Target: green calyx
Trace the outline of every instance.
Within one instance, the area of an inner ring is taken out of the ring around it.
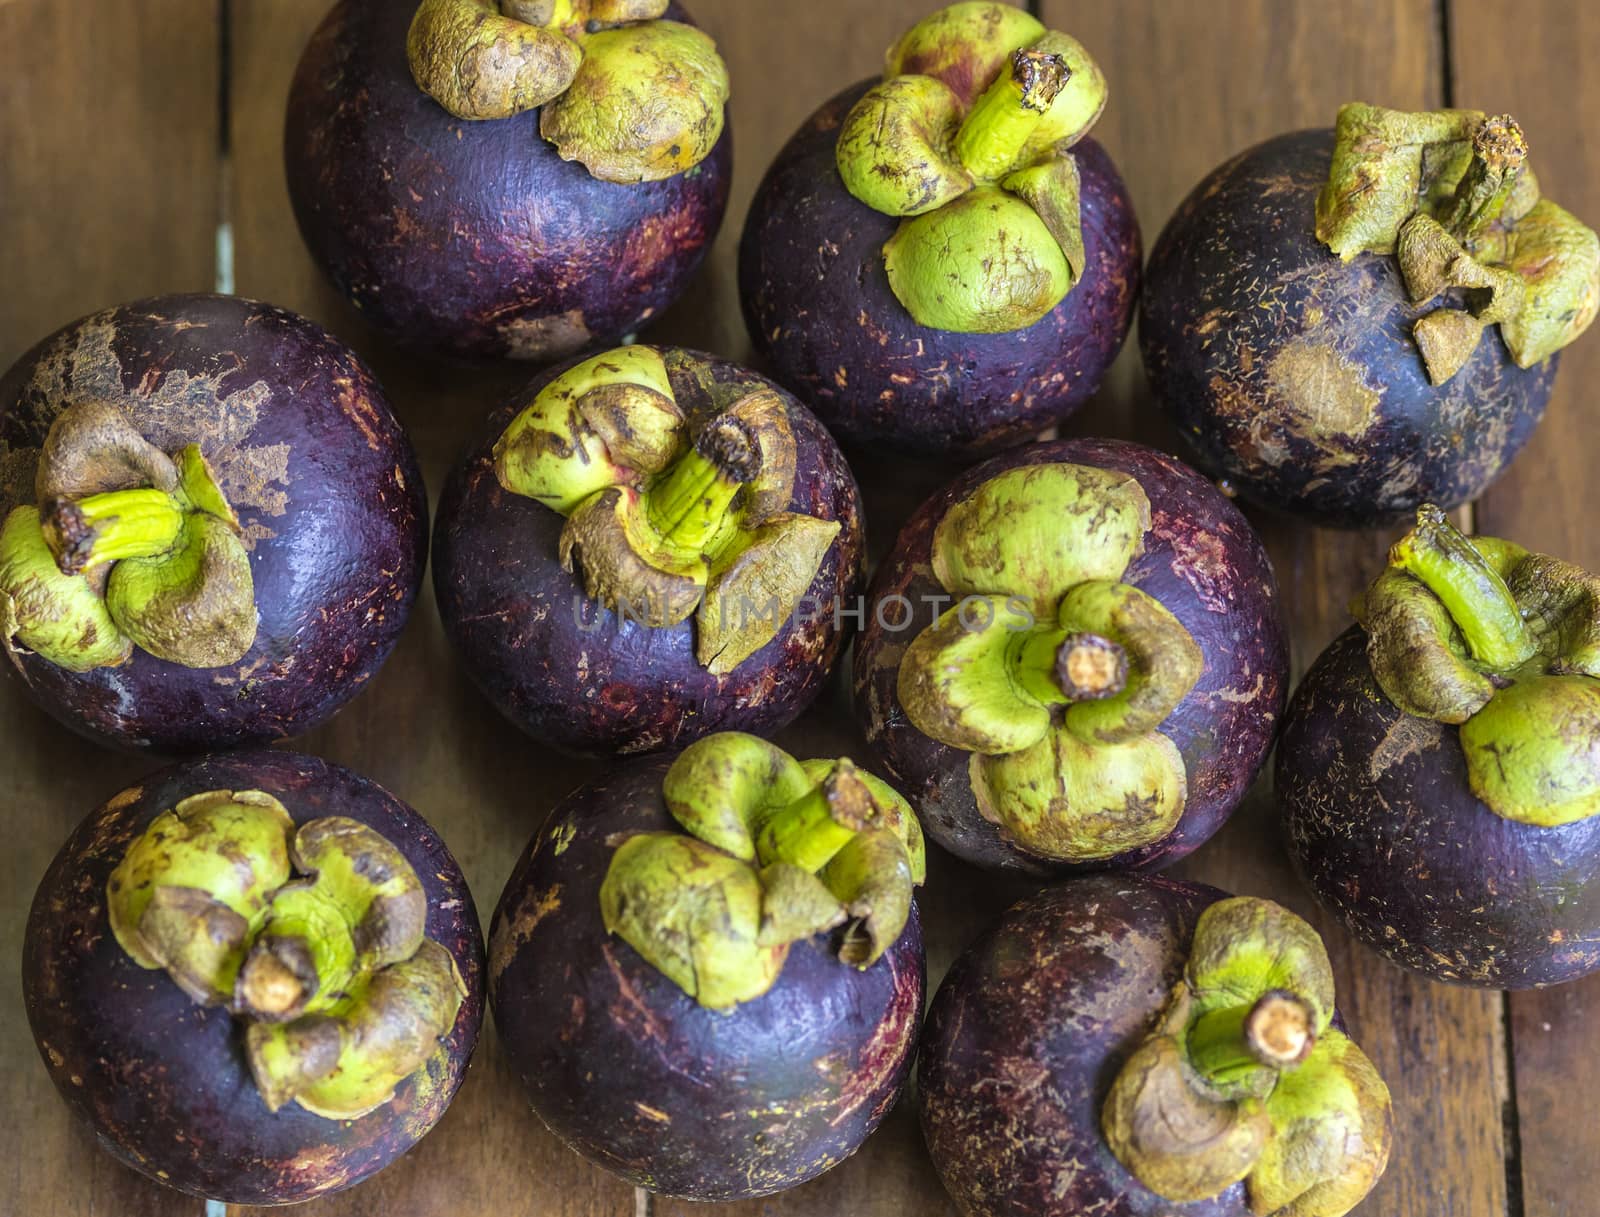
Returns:
[[[867,969],[898,939],[909,917],[913,887],[924,881],[926,856],[920,826],[908,804],[886,784],[843,759],[800,762],[758,736],[722,732],[694,743],[674,762],[663,782],[663,799],[684,833],[646,833],[619,844],[600,889],[603,924],[702,1006],[720,1010],[761,997],[775,982],[794,942],[837,929],[836,951],[843,964]]]
[[[883,250],[890,287],[918,324],[955,332],[996,333],[1030,327],[1054,309],[1078,281],[1085,267],[1077,164],[1068,149],[1088,132],[1104,107],[1108,90],[1098,67],[1080,44],[1004,3],[962,3],[942,9],[914,27],[889,51],[884,79],[861,97],[842,123],[836,149],[836,165],[847,189],[870,208],[905,219]]]
[[[937,741],[972,753],[969,774],[978,809],[1025,849],[1044,857],[1073,862],[1099,860],[1157,841],[1172,831],[1187,804],[1187,775],[1183,757],[1159,727],[1199,681],[1205,658],[1187,629],[1157,600],[1122,580],[1150,526],[1150,503],[1135,478],[1119,472],[1066,463],[1018,467],[994,477],[949,509],[935,530],[931,553],[934,575],[958,603],[912,640],[898,672],[898,698],[913,726]]]
[[[707,420],[688,420],[677,406],[664,360],[654,348],[635,346],[611,351],[578,365],[547,385],[511,422],[494,447],[496,477],[507,491],[537,499],[566,517],[559,554],[567,569],[581,569],[586,592],[613,612],[652,628],[671,627],[695,617],[697,659],[710,672],[725,675],[770,641],[801,604],[840,529],[839,522],[788,512],[796,474],[796,447],[783,400],[769,388],[750,392]]]
[[[1537,179],[1526,163],[1527,145],[1520,128],[1509,116],[1489,117],[1478,111],[1398,112],[1358,102],[1340,108],[1331,173],[1316,203],[1316,237],[1345,261],[1367,252],[1397,256],[1413,304],[1424,305],[1446,294],[1446,302],[1417,321],[1412,332],[1433,384],[1444,383],[1471,359],[1485,328],[1494,324],[1519,367],[1532,367],[1575,339],[1593,320],[1600,303],[1600,236],[1541,195]]]
[[[70,406],[57,417],[43,447],[36,485],[40,506],[14,508],[0,531],[0,635],[8,648],[32,651],[60,667],[79,672],[125,663],[136,646],[162,660],[197,669],[235,664],[254,645],[257,623],[252,572],[237,518],[197,445],[188,445],[171,458],[146,442],[121,412],[96,402]]]
[[[666,179],[693,168],[707,157],[722,135],[729,89],[728,72],[711,38],[692,26],[665,19],[666,0],[421,0],[410,28],[406,52],[416,85],[459,119],[499,120],[541,107],[540,132],[566,160],[579,161],[597,179],[628,184]]]
[[[332,816],[296,826],[279,800],[261,791],[212,791],[190,797],[155,818],[113,871],[107,886],[108,919],[117,942],[139,967],[164,970],[197,1004],[225,1006],[245,1023],[246,1054],[263,1099],[273,1112],[291,1100],[329,1119],[353,1119],[389,1101],[398,1083],[421,1067],[453,1025],[466,989],[448,952],[425,938],[426,898],[416,873],[390,841],[355,820]]]
[[[1414,528],[1391,547],[1389,565],[1355,606],[1355,614],[1368,635],[1368,656],[1376,681],[1390,701],[1407,714],[1458,725],[1472,790],[1491,810],[1508,819],[1549,828],[1575,822],[1600,813],[1600,758],[1593,743],[1600,729],[1600,579],[1575,566],[1490,537],[1464,537],[1436,507],[1423,506]]]
[[[1159,1021],[1120,1070],[1102,1109],[1102,1130],[1113,1153],[1146,1188],[1177,1204],[1210,1199],[1243,1180],[1252,1212],[1300,1217],[1343,1217],[1365,1197],[1384,1170],[1393,1136],[1389,1091],[1367,1057],[1332,1024],[1335,985],[1323,942],[1307,923],[1272,901],[1230,897],[1207,908],[1197,923],[1188,963]]]

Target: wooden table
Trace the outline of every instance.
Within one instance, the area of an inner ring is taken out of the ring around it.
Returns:
[[[0,0],[0,367],[58,325],[107,304],[157,292],[223,287],[302,311],[354,343],[377,369],[417,444],[432,489],[481,417],[526,371],[465,371],[416,363],[386,348],[320,281],[295,235],[280,164],[281,121],[292,66],[328,0]],[[1578,124],[1599,105],[1600,8],[1567,0],[1343,0],[1035,0],[1034,11],[1087,44],[1112,82],[1111,103],[1096,133],[1120,163],[1151,241],[1187,188],[1230,153],[1284,129],[1329,124],[1340,101],[1357,98],[1408,109],[1460,104],[1519,116],[1548,193],[1591,222],[1600,221],[1600,144]],[[1345,1011],[1394,1090],[1400,1135],[1391,1168],[1361,1212],[1376,1217],[1587,1217],[1600,1207],[1600,1134],[1589,1106],[1600,1078],[1600,977],[1552,992],[1510,995],[1443,988],[1405,975],[1358,948],[1315,912],[1282,860],[1270,792],[1262,785],[1220,836],[1180,870],[1230,889],[1277,898],[1314,917],[1330,940]],[[0,768],[6,843],[0,877],[0,1105],[10,1149],[0,1170],[0,1211],[35,1215],[199,1215],[202,1203],[163,1191],[99,1153],[52,1093],[23,1020],[18,963],[26,909],[36,882],[76,819],[157,762],[101,753],[67,735],[7,681],[0,686]],[[298,745],[367,773],[415,805],[446,834],[487,915],[520,848],[554,799],[592,771],[538,749],[495,716],[453,664],[428,595],[381,677],[332,724]],[[692,8],[718,40],[732,70],[739,167],[728,223],[704,274],[653,335],[747,357],[734,286],[735,245],[748,198],[771,156],[813,106],[849,82],[879,71],[882,50],[936,0],[698,0]],[[488,1214],[498,1217],[689,1213],[691,1205],[637,1194],[562,1148],[529,1112],[488,1028],[466,1084],[444,1122],[413,1153],[369,1184],[304,1209],[306,1216]],[[1474,507],[1476,527],[1600,566],[1600,534],[1584,518],[1600,501],[1587,451],[1594,431],[1583,393],[1600,375],[1600,337],[1570,351],[1551,413],[1517,467]],[[740,1217],[951,1215],[904,1104],[860,1154],[819,1180],[775,1198],[730,1207]],[[1387,538],[1323,532],[1260,515],[1292,618],[1297,673],[1343,625],[1348,598],[1370,576]],[[939,858],[926,893],[934,980],[979,927],[1023,888]],[[1166,441],[1131,348],[1069,431]],[[785,742],[805,754],[862,753],[839,682]],[[870,524],[880,549],[937,472],[897,470],[867,480]]]

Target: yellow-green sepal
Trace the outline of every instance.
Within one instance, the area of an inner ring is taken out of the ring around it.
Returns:
[[[663,780],[663,795],[670,814],[684,829],[708,844],[744,862],[756,859],[755,833],[768,817],[798,800],[822,780],[811,781],[801,763],[770,741],[741,732],[720,732],[693,743],[673,762]]]
[[[1309,1058],[1296,1068],[1283,1072],[1264,1108],[1273,1130],[1245,1184],[1252,1211],[1277,1217],[1345,1217],[1368,1195],[1387,1165],[1393,1138],[1393,1119],[1390,1092],[1370,1060],[1344,1033],[1330,1027],[1321,1034]]]
[[[1054,617],[1068,588],[1089,580],[1117,581],[1143,549],[1143,539],[1151,524],[1150,502],[1135,477],[1119,471],[1065,463],[1020,466],[993,477],[948,510],[936,528],[932,544],[932,568],[940,583],[954,595],[1016,596],[1025,601],[1039,618]]]
[[[325,1014],[312,1014],[291,1023],[253,1022],[246,1033],[246,1052],[256,1083],[269,1110],[276,1111],[291,1100],[314,1114],[332,1120],[356,1120],[393,1099],[397,1085],[425,1066],[453,1025],[467,990],[452,955],[437,943],[424,940],[410,957],[379,971]]]
[[[146,558],[127,558],[116,562],[107,581],[105,599],[107,611],[123,633],[154,657],[192,668],[224,667],[239,661],[254,645],[258,624],[250,557],[233,525],[203,510],[186,514],[176,548],[167,554]]]
[[[940,8],[907,31],[886,53],[885,78],[913,75],[933,76],[955,91],[963,105],[970,106],[988,86],[1014,52],[1029,46],[1046,34],[1046,27],[1020,7],[988,0],[973,0]]]
[[[1600,681],[1585,675],[1543,675],[1523,678],[1497,693],[1459,729],[1472,791],[1497,814],[1507,819],[1543,827],[1555,827],[1584,820],[1600,812],[1600,704]]]
[[[574,82],[584,50],[561,30],[533,24],[502,14],[497,0],[421,0],[407,36],[407,60],[416,85],[455,117],[471,121],[504,119],[536,108],[561,95]]]
[[[997,187],[979,186],[933,212],[905,220],[884,247],[885,265],[891,289],[919,326],[966,333],[1000,333],[1031,327],[1055,308],[1073,286],[1073,272],[1059,244],[1038,214],[1025,202]]]
[[[14,507],[0,527],[0,644],[10,649],[30,651],[64,670],[79,672],[122,665],[132,656],[133,642],[120,630],[86,575],[63,575],[44,537],[37,508],[29,506]]]
[[[1542,199],[1518,222],[1509,236],[1506,263],[1524,282],[1525,294],[1519,309],[1500,322],[1502,338],[1519,367],[1531,368],[1577,338],[1593,321],[1600,306],[1600,236],[1567,211],[1547,199]]]
[[[507,491],[535,499],[566,516],[591,495],[617,484],[635,484],[664,469],[687,445],[687,426],[678,407],[661,353],[651,346],[637,345],[613,349],[584,361],[552,380],[516,415],[493,446],[496,478]]]
[[[1170,739],[1156,731],[1117,745],[1086,741],[1063,725],[1052,726],[1037,743],[1021,751],[997,756],[973,753],[968,763],[971,787],[980,812],[1026,850],[1045,858],[1073,863],[1099,861],[1149,844],[1167,836],[1181,819],[1187,796],[1187,771],[1181,754]]]
[[[1076,159],[1069,153],[1064,152],[1011,173],[1001,181],[1001,186],[1024,201],[1034,210],[1061,250],[1069,269],[1074,286],[1082,276],[1087,265],[1081,222],[1081,181]]]
[[[730,530],[734,544],[717,554],[708,574],[707,590],[696,612],[696,654],[698,662],[714,675],[727,674],[774,639],[784,624],[794,617],[842,526],[838,521],[784,512],[769,518],[752,531]]]
[[[913,726],[926,735],[952,747],[995,755],[1021,751],[1037,743],[1051,726],[1051,709],[1014,678],[1009,667],[1019,645],[1036,624],[1032,614],[1019,604],[995,600],[967,601],[949,610],[916,637],[901,660],[897,676],[897,697]],[[974,607],[978,602],[986,606],[981,613]]]
[[[1128,584],[1093,579],[1074,586],[1061,600],[1057,621],[1064,632],[1093,632],[1121,646],[1128,656],[1129,676],[1124,689],[1102,699],[1076,702],[1065,711],[1064,724],[1082,739],[1110,744],[1128,743],[1158,728],[1194,688],[1204,671],[1204,654],[1192,635],[1165,606],[1148,594]]]
[[[294,825],[286,809],[273,796],[257,791],[216,791],[193,795],[157,816],[129,848],[107,882],[107,917],[118,944],[141,968],[165,970],[191,998],[206,1005],[227,1002],[250,940],[267,915],[272,896],[290,877],[289,837]]]
[[[970,190],[974,181],[950,149],[962,118],[961,101],[943,82],[931,76],[909,75],[889,78],[868,90],[845,116],[836,145],[836,164],[846,188],[860,201],[885,215],[917,216],[942,206]]]
[[[1345,262],[1364,252],[1393,254],[1404,222],[1417,211],[1424,186],[1430,183],[1445,197],[1456,181],[1446,181],[1440,168],[1450,165],[1458,181],[1470,158],[1470,139],[1485,117],[1481,111],[1451,110],[1406,113],[1364,103],[1348,103],[1340,108],[1335,126],[1335,147],[1329,176],[1316,201],[1316,237]]]
[[[701,30],[676,21],[660,20],[599,31],[584,38],[582,63],[567,90],[543,106],[540,121],[541,136],[554,145],[562,159],[581,162],[595,178],[625,184],[663,180],[695,167],[710,153],[722,135],[729,89],[729,75],[712,39]]]
[[[631,837],[616,849],[600,890],[600,902],[604,928],[624,940],[649,963],[700,1004],[711,1009],[724,1009],[763,995],[777,978],[787,954],[787,945],[761,946],[763,894],[757,872],[748,864],[694,838],[671,833],[651,833]]]

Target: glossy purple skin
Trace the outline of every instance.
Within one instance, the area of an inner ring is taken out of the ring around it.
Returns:
[[[1233,158],[1202,181],[1179,208],[1156,242],[1146,274],[1139,328],[1141,350],[1154,393],[1198,454],[1200,466],[1230,480],[1246,498],[1336,527],[1376,527],[1409,518],[1424,501],[1450,508],[1479,495],[1526,443],[1549,401],[1557,366],[1555,357],[1524,371],[1512,361],[1495,326],[1485,333],[1470,361],[1442,386],[1431,385],[1411,331],[1416,319],[1440,306],[1410,304],[1396,257],[1366,253],[1344,264],[1314,237],[1315,200],[1328,175],[1333,145],[1332,130],[1309,130],[1276,137]],[[1297,380],[1302,392],[1291,397],[1280,387]]]
[[[427,501],[415,454],[374,376],[352,351],[320,327],[286,310],[234,297],[192,295],[143,300],[84,318],[42,341],[0,380],[0,517],[20,503],[31,503],[39,448],[55,416],[74,399],[97,398],[120,406],[145,437],[167,452],[199,442],[241,521],[250,555],[258,617],[256,643],[236,665],[192,670],[139,651],[123,666],[73,674],[33,654],[8,654],[34,701],[63,723],[101,744],[173,754],[270,742],[306,733],[331,717],[376,674],[403,630],[422,578],[427,543]]]
[[[1291,856],[1303,880],[1350,932],[1397,964],[1442,981],[1496,989],[1520,989],[1568,982],[1600,969],[1600,816],[1553,829],[1518,823],[1496,815],[1471,792],[1457,727],[1403,714],[1383,695],[1370,670],[1364,633],[1355,626],[1330,645],[1305,676],[1289,709],[1275,764],[1275,780]]]
[[[695,1200],[724,1201],[770,1194],[813,1178],[855,1151],[894,1105],[911,1071],[925,990],[925,965],[920,920],[914,903],[906,930],[878,962],[861,972],[838,961],[832,934],[795,943],[775,984],[765,995],[721,1013],[704,1008],[602,925],[598,892],[618,843],[637,833],[679,831],[660,794],[668,759],[644,759],[577,791],[557,806],[529,844],[501,897],[491,930],[490,993],[497,1028],[541,1119],[574,1150],[639,1187]]]
[[[704,735],[727,729],[769,735],[797,717],[817,696],[845,642],[843,624],[831,605],[854,606],[864,580],[860,493],[833,439],[808,410],[780,388],[797,446],[797,474],[789,511],[841,522],[842,529],[824,557],[809,593],[823,609],[810,620],[803,612],[792,616],[769,643],[719,679],[694,659],[695,621],[655,630],[618,616],[584,595],[581,574],[562,570],[557,553],[564,517],[532,499],[505,492],[495,477],[491,447],[514,416],[560,369],[540,375],[492,416],[481,438],[447,482],[436,519],[434,582],[444,626],[474,681],[504,715],[540,742],[579,755],[609,755],[680,749]],[[754,388],[776,388],[765,378],[709,355],[663,346],[677,402],[693,422],[725,408]]]
[[[1108,155],[1090,138],[1073,146],[1082,178],[1082,222],[1087,261],[1085,275],[1053,311],[1027,329],[989,335],[938,330],[918,325],[890,289],[881,249],[902,223],[863,204],[846,190],[834,160],[839,127],[853,104],[875,81],[863,81],[826,103],[783,148],[757,191],[741,238],[739,284],[746,323],[757,351],[778,380],[800,393],[836,433],[858,444],[932,455],[980,455],[1026,441],[1075,412],[1096,390],[1127,335],[1138,290],[1141,249],[1131,198]]]
[[[1288,685],[1287,643],[1275,579],[1267,553],[1248,522],[1216,488],[1174,458],[1137,444],[1111,440],[1082,439],[1030,445],[971,468],[923,504],[903,528],[890,554],[877,570],[868,594],[868,618],[853,659],[856,716],[902,793],[912,801],[928,834],[947,850],[978,866],[1047,875],[1114,869],[1156,869],[1172,864],[1207,840],[1233,811],[1263,766],[1283,711]],[[1159,729],[1176,743],[1188,770],[1188,799],[1180,821],[1165,838],[1098,862],[1076,864],[1047,859],[1025,850],[979,812],[968,777],[971,753],[936,742],[910,723],[897,696],[899,665],[904,649],[952,603],[930,567],[933,533],[949,508],[1005,469],[1060,461],[1123,471],[1137,478],[1152,505],[1152,528],[1145,538],[1145,552],[1129,566],[1124,581],[1151,595],[1175,615],[1200,646],[1206,662],[1200,680]],[[904,618],[905,608],[894,596],[907,597],[914,612]]]
[[[599,181],[540,137],[537,110],[502,120],[470,122],[454,118],[414,84],[404,47],[416,5],[412,0],[342,0],[313,35],[291,86],[284,151],[292,205],[313,259],[361,312],[398,344],[471,359],[508,358],[553,361],[589,346],[608,346],[651,319],[683,291],[711,244],[725,213],[732,168],[732,136],[727,130],[702,164],[664,181],[628,185]],[[688,21],[676,4],[667,16]]]
[[[958,959],[933,999],[922,1036],[917,1092],[924,1135],[934,1167],[964,1217],[1248,1217],[1243,1184],[1207,1201],[1178,1205],[1152,1194],[1114,1157],[1101,1132],[1100,1111],[1110,1086],[1126,1059],[1153,1027],[1182,975],[1199,914],[1225,894],[1210,887],[1157,877],[1124,874],[1091,877],[1048,888],[1014,906]]]
[[[482,1018],[483,945],[473,901],[459,868],[441,839],[417,813],[367,778],[312,757],[279,751],[254,751],[199,758],[154,774],[87,817],[59,852],[35,894],[24,943],[23,986],[29,1022],[44,1063],[62,1096],[107,1152],[147,1176],[186,1193],[235,1204],[282,1204],[302,1201],[358,1184],[406,1152],[442,1117],[465,1075]],[[260,1097],[245,1057],[242,1027],[220,1008],[196,1005],[163,971],[141,969],[111,934],[105,911],[106,882],[128,848],[156,816],[190,795],[217,790],[263,790],[280,800],[298,824],[332,814],[357,819],[386,837],[412,864],[429,898],[427,936],[452,953],[468,992],[452,1030],[420,1072],[400,1083],[391,1102],[354,1121],[327,1120],[291,1103],[272,1114]]]

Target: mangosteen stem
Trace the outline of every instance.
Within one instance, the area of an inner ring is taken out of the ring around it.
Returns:
[[[1315,1017],[1307,1001],[1285,990],[1272,990],[1252,1004],[1216,1009],[1200,1017],[1189,1032],[1187,1042],[1190,1065],[1210,1083],[1223,1085],[1264,1065],[1280,1070],[1295,1067],[1309,1055],[1316,1042]]]
[[[1472,161],[1456,187],[1451,210],[1444,226],[1461,242],[1469,241],[1479,230],[1499,217],[1521,174],[1528,152],[1527,142],[1519,125],[1510,115],[1486,118],[1472,137]]]
[[[164,491],[149,488],[112,491],[74,501],[58,498],[45,503],[41,510],[41,524],[46,541],[63,574],[74,575],[92,567],[129,558],[155,557],[170,552],[180,540],[185,519],[185,509],[175,496]]]
[[[1416,526],[1390,548],[1389,564],[1410,574],[1435,594],[1455,623],[1474,658],[1496,672],[1509,673],[1530,660],[1536,647],[1522,616],[1521,609],[1503,579],[1436,505],[1426,504],[1418,509]]]
[[[1009,171],[1072,74],[1061,54],[1037,49],[1021,49],[1012,54],[1008,67],[977,101],[956,135],[955,148],[962,165],[977,179],[992,181]]]
[[[1127,653],[1122,645],[1093,631],[1050,628],[1024,633],[1015,647],[1010,666],[1013,681],[1044,705],[1061,705],[1115,696],[1127,687],[1129,676]]]
[[[841,758],[821,783],[762,823],[757,835],[757,856],[763,867],[783,860],[812,873],[820,871],[858,834],[872,826],[879,814],[870,789],[849,758]]]
[[[648,518],[662,538],[674,547],[689,551],[703,551],[724,526],[730,506],[743,485],[760,475],[761,452],[746,423],[726,413],[712,421],[697,440],[694,449],[678,460],[646,495]]]

